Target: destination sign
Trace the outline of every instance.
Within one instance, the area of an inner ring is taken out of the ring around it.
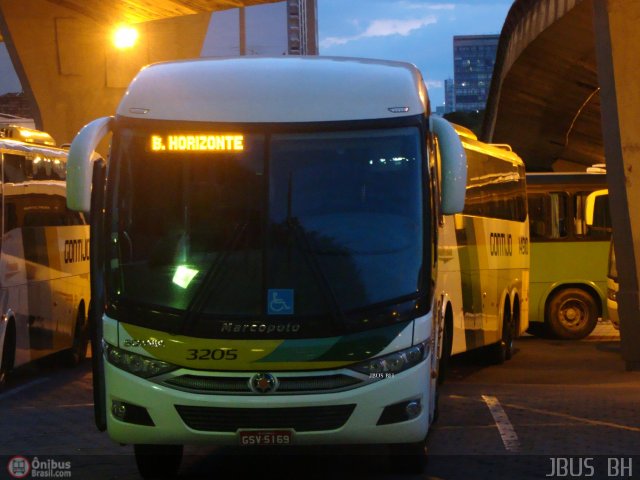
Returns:
[[[152,135],[150,138],[150,150],[156,152],[185,152],[189,151],[196,152],[236,152],[244,150],[244,136],[236,134],[169,134],[165,135]]]

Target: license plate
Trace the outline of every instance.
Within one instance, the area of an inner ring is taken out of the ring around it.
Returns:
[[[293,432],[288,430],[262,431],[264,430],[247,430],[239,432],[239,441],[241,446],[266,446],[289,445],[293,443]]]

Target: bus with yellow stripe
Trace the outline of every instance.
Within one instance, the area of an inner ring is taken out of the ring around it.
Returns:
[[[65,183],[67,151],[54,146],[53,139],[46,133],[19,126],[0,126],[0,157],[2,173],[2,240],[0,254],[0,387],[4,385],[12,370],[33,361],[55,353],[63,352],[67,363],[73,365],[85,358],[88,339],[86,315],[90,300],[89,271],[89,227],[81,213],[67,209]]]
[[[441,357],[440,310],[447,312],[449,302],[462,301],[460,269],[449,273],[458,282],[441,281],[442,248],[457,239],[451,214],[462,213],[466,190],[466,154],[457,131],[443,118],[432,115],[423,77],[414,66],[403,63],[356,59],[290,57],[209,59],[156,64],[144,68],[132,82],[115,115],[92,121],[79,132],[70,147],[69,207],[91,213],[94,373],[96,424],[118,443],[132,444],[142,476],[176,473],[185,444],[254,446],[265,445],[387,444],[400,468],[421,468],[426,436],[435,417],[437,380]],[[92,161],[94,150],[107,133],[112,132],[110,159]],[[517,247],[518,237],[496,221],[486,232],[509,235],[498,248]],[[495,175],[485,181],[497,187],[503,181]],[[499,342],[500,335],[488,334],[484,341]]]
[[[488,356],[498,364],[510,359],[514,352],[514,340],[528,329],[529,281],[529,227],[527,207],[525,167],[519,156],[508,146],[480,142],[471,130],[455,125],[467,157],[468,170],[464,211],[455,215],[441,217],[438,250],[438,271],[436,289],[436,311],[442,337],[440,380],[444,379],[449,356],[486,346]]]

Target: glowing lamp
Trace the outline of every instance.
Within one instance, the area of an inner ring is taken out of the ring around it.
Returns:
[[[136,43],[138,39],[139,35],[138,31],[134,27],[128,26],[119,26],[115,31],[113,35],[113,42],[115,47],[119,49],[128,49],[133,47]]]

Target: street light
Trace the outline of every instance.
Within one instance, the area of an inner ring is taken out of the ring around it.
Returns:
[[[138,39],[139,35],[138,30],[131,26],[125,25],[121,25],[116,28],[113,35],[113,43],[116,48],[122,50],[132,48],[136,43]]]

